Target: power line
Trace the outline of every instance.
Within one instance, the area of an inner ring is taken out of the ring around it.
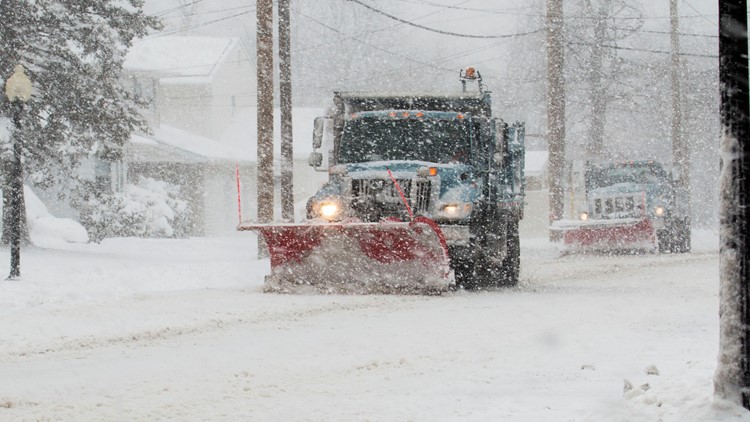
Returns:
[[[676,34],[683,36],[699,37],[708,38],[718,38],[718,35],[706,34],[701,34],[689,33],[679,32]],[[670,32],[666,31],[643,30],[639,30],[635,32],[644,33],[663,34],[670,35]],[[621,29],[623,28],[618,28]]]
[[[542,31],[541,29],[536,30],[523,33],[499,35],[476,35],[464,34],[440,30],[415,23],[392,15],[364,3],[358,0],[347,0],[356,3],[375,13],[380,14],[398,22],[432,32],[456,37],[480,39],[496,39],[518,37],[538,33]]]
[[[340,40],[343,41],[354,39],[358,37],[364,36],[384,31],[391,30],[400,26],[402,24],[398,23],[397,24],[384,27],[361,32],[359,34],[347,36],[347,37]],[[333,44],[330,42],[324,42],[308,47],[314,49],[323,46],[327,46]],[[424,18],[441,12],[432,12],[427,14],[419,16],[413,20],[415,20]],[[456,4],[461,4],[472,0],[464,0]],[[445,22],[450,22],[455,20],[446,20]],[[297,13],[296,8],[293,12]]]
[[[159,33],[144,39],[149,39],[162,37],[172,35],[183,32],[188,31],[219,22],[235,18],[241,16],[249,14],[255,11],[255,9],[252,9],[232,15],[205,22],[187,27],[170,31],[164,32]]]
[[[461,7],[458,5],[445,5],[428,1],[412,0],[398,0],[400,1],[408,3],[425,5],[439,8],[457,10],[468,11],[485,12],[491,14],[505,14],[510,15],[543,17],[543,14],[535,13],[520,13],[515,10],[526,10],[530,9],[529,7],[510,9],[497,9],[481,8]]]
[[[193,5],[203,1],[204,0],[195,0],[191,2],[186,4],[171,8],[160,11],[155,13],[154,16],[160,17],[173,12],[178,11],[185,8],[185,7]]]
[[[394,56],[443,71],[454,73],[454,70],[440,67],[429,63],[420,61],[406,55],[400,54],[363,41],[361,39],[354,37],[349,37],[370,47]],[[341,35],[347,36],[347,34],[320,21],[295,9],[295,13],[316,23],[328,29]]]
[[[165,16],[161,19],[180,19],[186,17],[202,16],[212,14],[233,11],[238,10],[247,9],[254,6],[239,6],[235,7],[220,9],[210,10],[201,12],[197,12],[188,14],[171,16]]]
[[[667,31],[648,30],[640,29],[635,29],[619,27],[612,26],[611,29],[623,31],[629,31],[633,33],[645,33],[656,34],[671,35],[671,32]],[[709,38],[718,38],[718,35],[710,34],[702,34],[682,32],[678,32],[678,35],[690,37]],[[570,27],[579,29],[583,29],[590,28],[590,26],[586,25],[571,25]]]
[[[686,0],[683,0],[683,4],[687,5],[690,8],[697,13],[705,20],[713,24],[713,25],[718,27],[718,22],[714,21],[710,19],[705,15],[702,14],[693,6]]]
[[[673,53],[671,51],[657,50],[628,47],[624,47],[615,45],[597,45],[590,43],[574,42],[570,42],[567,44],[572,45],[597,46],[607,48],[622,50],[635,51],[652,53],[670,55]],[[717,58],[718,60],[718,55],[703,54],[691,53],[678,53],[679,56],[697,57],[708,58]]]
[[[523,13],[517,12],[512,9],[505,10],[501,9],[481,8],[463,7],[444,5],[424,0],[398,0],[398,1],[415,4],[420,4],[447,9],[461,10],[465,11],[486,12],[492,14],[502,14],[532,17],[545,18],[548,16],[544,13]],[[639,17],[629,16],[631,17],[611,17],[611,19],[622,20],[645,20],[668,19],[671,16],[661,16]],[[594,20],[599,19],[599,17],[591,16],[584,16],[566,15],[564,19],[571,19]],[[708,15],[700,14],[700,12],[693,8],[699,15],[690,15],[678,16],[681,18],[701,18],[708,19]]]

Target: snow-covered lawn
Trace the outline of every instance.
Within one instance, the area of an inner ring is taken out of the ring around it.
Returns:
[[[718,258],[714,233],[697,232],[694,253],[686,255],[602,256],[564,256],[544,239],[523,239],[522,287],[486,292],[455,292],[439,297],[405,296],[313,296],[265,294],[260,291],[269,262],[256,260],[256,237],[246,233],[219,238],[165,240],[113,239],[98,244],[72,244],[22,250],[22,280],[0,282],[0,420],[493,420],[516,421],[750,421],[750,412],[712,399],[712,378],[718,351]],[[8,250],[0,249],[0,273],[7,274]]]

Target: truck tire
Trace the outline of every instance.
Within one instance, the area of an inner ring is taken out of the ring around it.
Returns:
[[[517,285],[519,281],[520,269],[520,247],[519,224],[518,220],[515,220],[508,224],[507,243],[507,254],[502,264],[500,277],[497,284],[501,287],[512,287]]]
[[[660,253],[667,253],[672,251],[673,247],[673,228],[658,230],[657,235],[658,249]]]
[[[507,223],[506,234],[506,242],[507,250],[506,255],[501,263],[487,257],[483,257],[475,260],[473,264],[473,272],[472,287],[476,289],[500,287],[512,287],[518,285],[520,270],[520,242],[518,224],[518,220],[512,220]]]
[[[458,288],[466,290],[475,290],[477,287],[474,274],[474,262],[470,259],[461,258],[451,255],[451,266],[454,271],[456,286]]]
[[[453,268],[457,287],[466,290],[479,290],[497,286],[499,281],[502,276],[502,266],[486,256],[478,250],[479,246],[475,246],[470,249],[470,253],[461,256],[451,255],[451,267]]]
[[[684,219],[674,223],[672,246],[673,253],[689,253],[691,249],[691,229],[689,219]]]

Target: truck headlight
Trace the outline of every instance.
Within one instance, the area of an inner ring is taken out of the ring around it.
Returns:
[[[583,221],[587,221],[589,217],[588,213],[586,212],[582,212],[579,216],[580,220]]]
[[[452,219],[462,219],[467,217],[471,214],[472,208],[472,203],[452,203],[443,205],[440,209],[439,215],[442,217]]]
[[[665,211],[663,207],[661,206],[657,206],[655,209],[655,215],[658,216],[663,216]]]
[[[323,201],[316,204],[315,209],[317,215],[329,221],[334,221],[340,219],[341,215],[341,207],[339,203],[335,201]]]

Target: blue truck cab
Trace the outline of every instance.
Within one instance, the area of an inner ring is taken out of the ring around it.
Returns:
[[[334,106],[327,116],[316,119],[310,165],[329,174],[329,180],[307,203],[307,219],[333,222],[348,221],[378,222],[387,219],[408,220],[417,216],[427,216],[438,224],[446,239],[457,284],[467,288],[515,285],[518,281],[520,262],[519,222],[523,215],[524,185],[524,125],[520,123],[509,124],[492,115],[491,93],[481,90],[481,79],[478,92],[461,92],[454,94],[406,94],[338,92],[334,96]],[[327,132],[327,169],[323,165],[323,141]]]

